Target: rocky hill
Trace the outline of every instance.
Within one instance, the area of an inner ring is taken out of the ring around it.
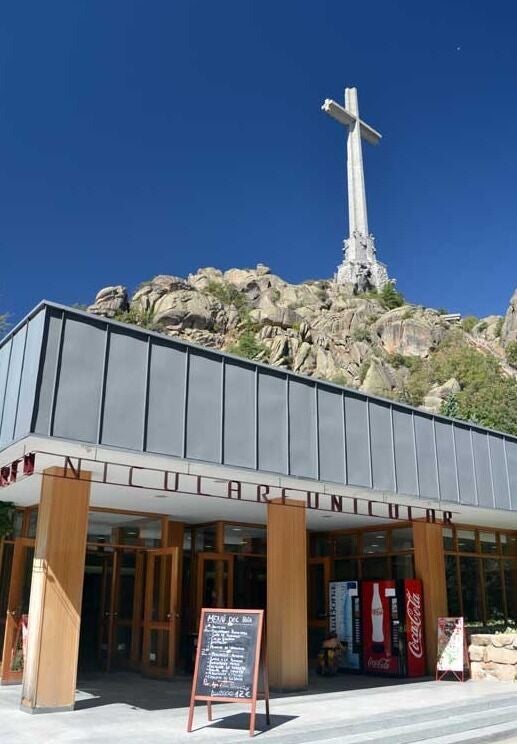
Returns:
[[[378,293],[371,292],[355,295],[350,287],[327,280],[307,281],[297,285],[287,283],[260,263],[255,269],[233,269],[223,272],[214,268],[201,269],[185,278],[161,275],[143,283],[131,297],[122,285],[101,289],[88,311],[98,315],[111,317],[214,348],[221,349],[266,363],[408,403],[517,434],[517,290],[504,317],[494,315],[480,319],[469,317],[461,320],[444,312],[407,303],[391,284]]]

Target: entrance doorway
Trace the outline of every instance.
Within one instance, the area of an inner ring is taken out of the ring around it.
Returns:
[[[23,644],[23,620],[28,616],[34,552],[34,540],[27,538],[20,538],[13,542],[6,542],[1,546],[0,565],[0,678],[2,684],[16,684],[22,682],[24,653]]]
[[[86,554],[79,652],[79,669],[85,671],[136,670],[155,677],[168,677],[174,675],[178,633],[177,620],[179,616],[179,563],[178,548],[142,549],[128,547],[89,546]]]

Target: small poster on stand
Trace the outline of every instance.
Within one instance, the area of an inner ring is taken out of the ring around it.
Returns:
[[[469,666],[463,617],[439,617],[438,621],[437,650],[436,680],[441,680],[446,674],[451,673],[458,680],[464,681],[465,677],[465,671]]]

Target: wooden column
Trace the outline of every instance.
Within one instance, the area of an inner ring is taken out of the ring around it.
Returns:
[[[308,685],[307,618],[307,562],[305,506],[303,502],[289,501],[289,505],[278,503],[270,503],[267,508],[267,647],[270,685],[274,689],[285,691],[303,689]]]
[[[21,707],[29,712],[46,712],[74,709],[83,583],[90,488],[90,473],[81,473],[81,480],[54,476],[63,475],[63,468],[52,467],[44,471],[39,509],[29,611],[29,623],[27,655],[24,672]]]
[[[427,670],[431,674],[435,672],[437,645],[437,617],[447,616],[447,597],[445,575],[445,566],[442,531],[442,525],[423,522],[415,522],[413,526],[414,552],[416,577],[422,580],[423,585],[425,634]]]

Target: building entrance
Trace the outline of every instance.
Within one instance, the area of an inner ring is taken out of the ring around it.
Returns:
[[[81,621],[79,660],[80,671],[99,670],[108,672],[115,669],[131,669],[144,672],[147,676],[168,677],[174,674],[176,663],[179,627],[179,561],[178,548],[149,549],[105,547],[93,548],[89,546],[86,554]]]
[[[23,674],[23,639],[21,619],[28,616],[34,552],[34,540],[27,538],[20,538],[13,542],[0,544],[0,677],[1,684],[15,684],[21,682]]]

